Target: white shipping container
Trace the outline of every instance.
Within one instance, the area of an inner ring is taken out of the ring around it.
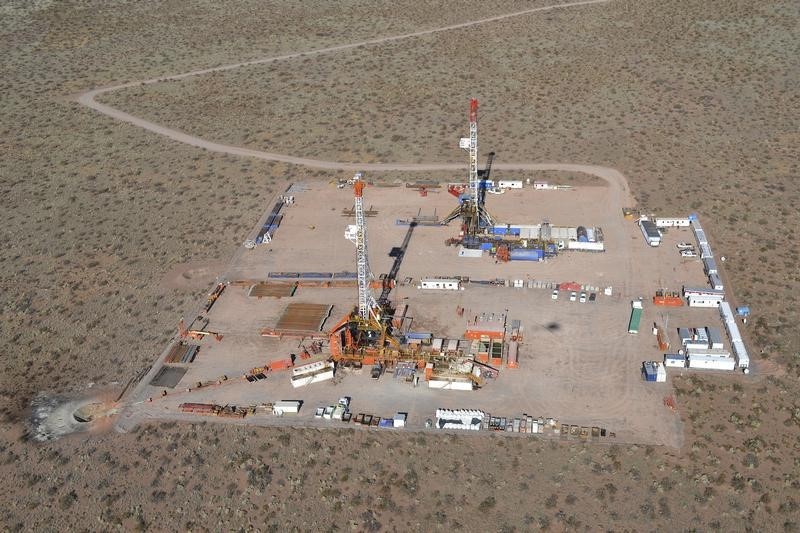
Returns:
[[[697,355],[689,356],[689,368],[698,369],[729,370],[734,370],[736,362],[731,358],[716,357]]]
[[[286,413],[298,413],[301,405],[301,401],[290,401],[283,400],[273,403],[273,410],[274,414],[279,415]]]
[[[575,250],[598,251],[604,251],[604,242],[588,242],[572,241],[568,241],[567,246],[568,250]]]
[[[744,369],[749,367],[749,355],[742,340],[737,340],[732,343],[733,350],[736,357],[737,363],[740,369]]]
[[[438,378],[433,378],[427,382],[430,389],[452,390],[473,390],[473,383],[469,380],[450,380]]]

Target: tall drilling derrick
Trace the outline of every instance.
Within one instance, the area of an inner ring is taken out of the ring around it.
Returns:
[[[470,101],[469,124],[469,188],[471,192],[471,197],[474,223],[477,225],[481,215],[482,203],[480,184],[478,176],[478,150],[477,127],[477,122],[478,100],[473,97]]]
[[[357,173],[354,179],[355,207],[356,226],[355,237],[358,283],[358,314],[365,321],[369,321],[371,316],[375,321],[380,322],[379,309],[377,302],[369,290],[369,282],[373,279],[368,260],[368,246],[363,201],[363,190],[365,185],[361,173]]]
[[[468,178],[469,198],[463,200],[460,206],[450,213],[441,223],[446,224],[460,216],[469,235],[477,235],[482,224],[488,226],[493,225],[493,219],[484,206],[485,192],[481,184],[478,169],[478,140],[477,133],[478,125],[477,121],[478,105],[478,100],[474,98],[470,100],[469,123],[469,137],[461,139],[459,146],[469,152],[469,174]]]

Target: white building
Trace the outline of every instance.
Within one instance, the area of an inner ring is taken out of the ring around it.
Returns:
[[[447,290],[461,290],[461,284],[460,280],[453,278],[424,278],[420,280],[420,283],[418,289]]]
[[[687,227],[691,224],[688,218],[655,218],[655,222],[656,226],[660,228],[667,227]]]
[[[648,245],[655,247],[660,245],[662,236],[661,232],[652,221],[640,218],[639,225],[643,235]]]
[[[698,295],[690,294],[687,298],[687,303],[689,307],[718,307],[720,303],[724,300],[724,296],[716,295]]]

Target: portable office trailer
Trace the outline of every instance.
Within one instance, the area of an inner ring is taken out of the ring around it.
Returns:
[[[690,224],[689,218],[655,218],[655,223],[657,227],[688,227]]]
[[[729,302],[721,302],[719,307],[720,311],[720,315],[722,319],[731,342],[732,343],[736,341],[741,341],[742,339],[732,311]]]
[[[729,351],[722,349],[699,348],[687,346],[686,351],[687,356],[690,356],[694,355],[698,356],[717,357],[728,358],[732,355]]]
[[[707,327],[707,332],[709,340],[709,345],[711,349],[722,349],[723,347],[722,334],[720,329],[715,327]]]
[[[520,180],[498,180],[498,187],[506,189],[523,189],[523,182]]]
[[[749,355],[742,340],[738,340],[731,343],[739,368],[748,373],[749,361]]]
[[[639,223],[640,228],[647,244],[654,247],[660,245],[662,236],[660,231],[652,221],[641,219]]]
[[[701,243],[699,246],[701,259],[712,258],[713,258],[713,254],[711,250],[710,245],[707,243]]]
[[[664,366],[667,367],[686,368],[686,357],[681,354],[664,354]]]
[[[424,289],[447,290],[458,290],[461,288],[461,284],[460,280],[453,278],[425,278],[420,280],[420,284],[417,288]]]
[[[687,299],[687,303],[689,307],[718,307],[719,303],[724,299],[724,297],[716,296],[702,296],[690,295]]]
[[[716,274],[718,273],[716,261],[711,257],[707,257],[703,259],[704,271],[707,275]]]
[[[724,286],[720,278],[717,273],[710,273],[709,276],[709,280],[711,287],[717,290],[723,290]]]
[[[724,290],[717,290],[705,287],[700,288],[690,287],[684,287],[683,290],[684,296],[689,297],[690,295],[705,296],[718,296],[723,300],[725,295]]]
[[[697,369],[731,370],[735,369],[735,360],[731,358],[718,357],[701,355],[694,355],[688,357],[688,368]]]

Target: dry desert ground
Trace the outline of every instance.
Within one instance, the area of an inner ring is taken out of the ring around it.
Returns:
[[[794,1],[607,1],[557,7],[550,1],[233,2],[13,1],[0,5],[0,103],[0,184],[3,200],[0,258],[0,363],[0,476],[8,487],[0,496],[0,522],[5,530],[99,530],[419,531],[642,530],[795,531],[800,529],[800,335],[798,331],[798,174],[798,28],[800,9]],[[161,353],[181,316],[200,302],[277,192],[296,182],[330,183],[367,164],[375,181],[451,180],[465,161],[455,144],[466,128],[466,100],[473,95],[482,100],[481,147],[497,151],[497,174],[546,179],[552,175],[525,164],[599,165],[622,172],[639,207],[664,213],[698,212],[725,263],[724,278],[754,314],[745,332],[755,368],[749,376],[687,373],[672,378],[683,433],[680,446],[605,444],[505,436],[250,427],[202,422],[152,422],[120,434],[108,425],[39,444],[28,433],[33,407],[92,396],[113,398]],[[119,110],[116,117],[87,106],[86,90],[123,87],[96,94],[96,103]]]

